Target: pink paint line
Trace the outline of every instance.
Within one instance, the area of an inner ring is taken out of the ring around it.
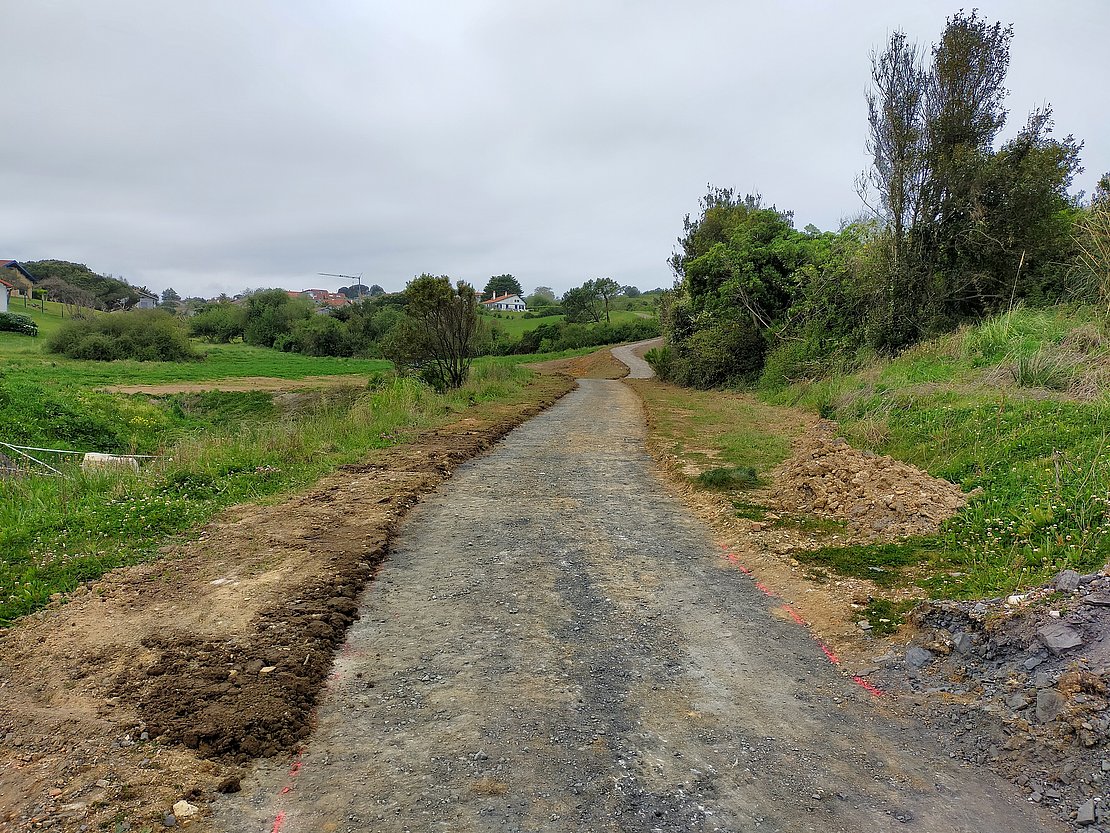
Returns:
[[[280,833],[285,821],[285,811],[280,811],[275,818],[271,833]]]
[[[803,627],[808,628],[808,625],[802,616],[789,604],[784,604],[782,607],[795,622]]]
[[[831,663],[838,666],[840,665],[839,657],[834,653],[830,647],[819,641],[818,644]]]
[[[777,594],[775,593],[760,581],[756,580],[754,583],[756,588],[763,592],[767,596],[772,598],[776,598]]]
[[[853,676],[851,680],[877,698],[885,695],[885,692],[866,680],[859,676]]]

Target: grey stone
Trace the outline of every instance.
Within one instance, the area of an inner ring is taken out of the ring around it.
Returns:
[[[1034,684],[1037,689],[1043,689],[1052,687],[1053,683],[1052,676],[1047,672],[1039,672],[1035,675]]]
[[[907,665],[913,668],[921,668],[931,662],[934,656],[932,652],[919,646],[911,646],[906,653],[905,661]]]
[[[1026,670],[1032,670],[1036,668],[1045,661],[1045,657],[1039,655],[1035,655],[1028,658],[1024,661],[1023,666]]]
[[[1008,708],[1012,710],[1017,711],[1025,708],[1029,705],[1030,699],[1026,693],[1022,692],[1015,692],[1005,697],[1005,702]]]
[[[1083,638],[1077,631],[1070,627],[1061,623],[1048,623],[1037,630],[1037,635],[1040,640],[1049,650],[1052,654],[1058,656],[1070,650],[1083,644]]]
[[[1056,589],[1060,591],[1071,592],[1077,590],[1080,585],[1081,577],[1077,571],[1066,569],[1059,572],[1054,581]]]
[[[1036,715],[1038,720],[1043,723],[1050,722],[1056,718],[1062,710],[1066,702],[1065,698],[1054,689],[1040,689],[1037,694]]]
[[[163,821],[163,825],[168,828],[177,826],[177,820],[174,814],[170,813],[164,816]]]
[[[1097,606],[1110,606],[1110,594],[1098,592],[1093,592],[1084,597],[1081,602],[1083,604]]]
[[[1077,812],[1076,823],[1081,826],[1089,826],[1094,824],[1096,820],[1096,803],[1094,799],[1090,799],[1078,807]]]
[[[973,636],[965,632],[960,632],[953,637],[953,645],[955,649],[959,654],[964,655],[970,654],[974,648],[975,641]]]

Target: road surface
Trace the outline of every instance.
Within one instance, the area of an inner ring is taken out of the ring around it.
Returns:
[[[893,831],[1003,833],[1062,829],[988,772],[958,767],[919,726],[898,722],[869,694],[829,663],[811,635],[724,557],[705,527],[690,516],[657,479],[645,447],[641,407],[634,393],[619,381],[583,380],[577,391],[512,433],[489,454],[463,466],[447,484],[413,511],[379,577],[369,588],[320,707],[318,728],[298,760],[261,765],[239,793],[215,803],[217,827],[230,832],[373,831],[642,831],[648,833],[687,831]]]

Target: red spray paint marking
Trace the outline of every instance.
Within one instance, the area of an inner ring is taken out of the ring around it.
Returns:
[[[859,676],[852,676],[851,680],[873,696],[881,697],[886,694],[878,687]],[[753,575],[752,571],[739,562],[737,555],[730,551],[727,545],[721,545],[723,555],[735,566],[747,575]],[[809,631],[811,627],[796,610],[788,604],[783,604],[782,608],[796,623]],[[834,666],[840,667],[840,659],[831,648],[818,640],[813,637],[822,651]],[[776,594],[761,582],[755,579],[754,585],[769,598],[779,598]]]
[[[271,833],[280,833],[285,821],[285,812],[281,810],[277,815],[274,822]]]
[[[795,622],[801,626],[808,628],[808,624],[800,614],[791,606],[785,603],[782,607]]]
[[[840,662],[839,657],[834,653],[830,647],[821,642],[817,643],[832,664],[839,666]]]
[[[885,692],[866,680],[858,676],[853,676],[852,679],[855,683],[871,694],[876,697],[880,697],[884,696]]]

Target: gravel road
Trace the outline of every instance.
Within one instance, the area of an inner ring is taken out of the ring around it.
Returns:
[[[491,453],[460,468],[452,480],[413,511],[379,577],[369,588],[320,707],[318,727],[298,761],[259,766],[238,793],[214,804],[218,829],[241,831],[644,831],[904,831],[1046,831],[1063,829],[1041,810],[1018,799],[1012,787],[984,771],[959,767],[918,724],[901,722],[828,662],[814,639],[724,557],[700,522],[690,518],[656,478],[645,450],[640,402],[628,387],[616,381],[582,380],[579,389],[505,438]]]

